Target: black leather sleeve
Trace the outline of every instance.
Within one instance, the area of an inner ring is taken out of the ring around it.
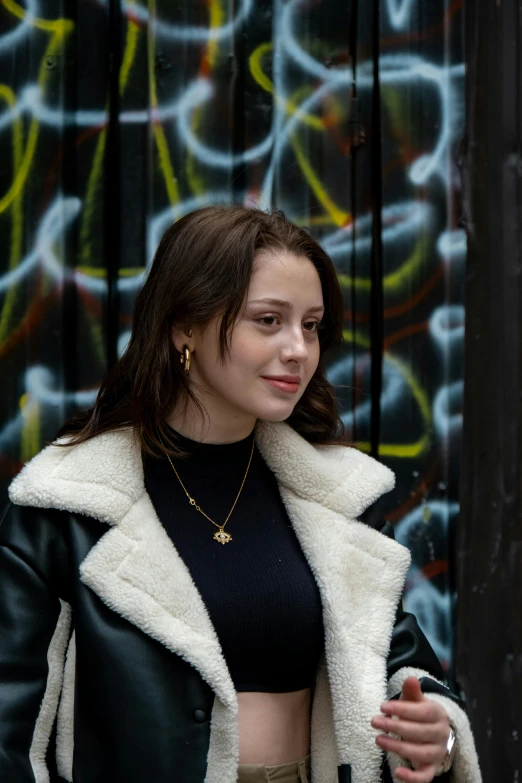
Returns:
[[[428,676],[420,677],[419,682],[423,693],[437,693],[450,699],[463,709],[463,704],[460,699],[439,681],[444,679],[444,671],[437,657],[417,622],[414,615],[403,610],[402,596],[397,609],[387,662],[387,675],[389,680],[400,668],[409,667],[420,669],[426,672]],[[383,534],[395,540],[394,527],[388,522],[384,520],[376,528]],[[385,756],[383,760],[382,777],[383,783],[393,783],[389,766]],[[436,778],[439,783],[449,783],[451,776],[451,771]],[[391,697],[395,699],[400,698],[400,692]]]
[[[65,572],[64,545],[57,528],[47,519],[43,522],[41,510],[8,504],[3,513],[0,523],[0,780],[4,783],[34,783],[35,778],[30,758],[30,750],[36,723],[46,689],[49,671],[47,655],[61,612],[61,597],[65,597],[67,577]]]
[[[444,685],[439,682],[445,679],[444,671],[437,657],[413,614],[404,611],[401,598],[397,610],[387,662],[387,674],[389,679],[402,668],[409,667],[420,669],[426,672],[428,676],[419,678],[421,689],[424,693],[437,693],[447,697],[463,708],[461,700]],[[379,532],[393,539],[395,538],[393,526],[384,520]],[[399,698],[400,694],[396,694],[393,698]]]

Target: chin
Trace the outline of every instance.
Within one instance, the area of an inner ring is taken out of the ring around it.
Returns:
[[[285,404],[277,406],[273,405],[260,407],[256,415],[257,418],[274,422],[284,421],[290,417],[295,407],[295,403],[291,405]]]

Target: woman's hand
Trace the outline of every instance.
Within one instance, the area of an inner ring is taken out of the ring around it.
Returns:
[[[377,735],[376,743],[386,751],[393,751],[401,757],[411,762],[414,770],[399,766],[394,773],[398,779],[412,783],[430,783],[440,768],[446,755],[446,748],[450,730],[447,714],[442,706],[425,698],[421,690],[419,680],[415,677],[409,677],[404,681],[400,700],[385,702],[380,709],[385,715],[374,716],[371,726],[399,736],[399,740],[384,734]]]

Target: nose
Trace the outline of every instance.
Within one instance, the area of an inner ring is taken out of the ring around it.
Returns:
[[[295,362],[301,364],[305,362],[309,355],[309,350],[301,326],[297,328],[290,330],[287,338],[281,350],[281,357],[284,362]]]

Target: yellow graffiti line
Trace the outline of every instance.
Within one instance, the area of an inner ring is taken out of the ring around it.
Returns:
[[[422,232],[417,241],[409,258],[396,270],[383,277],[383,289],[389,293],[391,292],[396,293],[402,289],[410,285],[412,279],[417,272],[421,270],[429,237]],[[371,291],[371,278],[357,278],[353,279],[350,275],[339,273],[338,278],[342,287],[349,288],[353,285],[357,289]]]
[[[77,267],[78,273],[88,276],[103,279],[107,278],[107,270],[103,268],[82,265]],[[146,267],[141,267],[119,268],[119,277],[131,277],[146,272]]]
[[[379,455],[400,458],[412,458],[422,455],[428,448],[431,441],[432,422],[431,407],[426,393],[409,368],[404,362],[388,352],[384,352],[384,357],[388,362],[396,367],[405,380],[420,411],[422,418],[425,432],[418,440],[408,444],[392,444],[380,443],[378,449]],[[343,330],[343,340],[348,343],[354,343],[366,348],[370,348],[370,340],[366,335],[350,330]],[[371,444],[365,440],[356,444],[359,449],[366,452],[371,452]]]
[[[21,20],[26,20],[30,26],[43,30],[51,32],[57,32],[62,34],[70,31],[74,27],[74,23],[70,20],[65,19],[47,20],[32,16],[22,7],[13,0],[1,0],[2,4],[8,11]]]
[[[128,80],[132,66],[134,63],[140,31],[139,25],[129,19],[127,26],[126,41],[119,77],[119,88],[120,94],[124,93]]]
[[[186,178],[192,194],[200,196],[204,194],[206,187],[203,179],[200,175],[197,169],[197,160],[190,147],[187,152],[187,156],[185,170]],[[209,24],[210,29],[216,28],[222,25],[224,16],[223,10],[220,3],[216,0],[212,0],[210,5],[209,14],[210,19]],[[209,69],[215,66],[216,61],[219,50],[219,40],[209,40],[202,58],[206,62]],[[191,130],[194,136],[198,137],[204,115],[204,109],[201,105],[193,111],[190,118]]]
[[[22,208],[23,200],[21,192],[13,201],[11,206],[12,218],[12,226],[9,265],[9,269],[15,268],[20,259],[22,250],[23,224],[23,212]],[[3,342],[10,328],[10,321],[16,300],[16,290],[13,286],[8,289],[2,309],[0,319],[0,346]],[[12,140],[13,148],[13,173],[17,170],[20,164],[23,152],[23,126],[21,118],[17,117],[13,122]],[[0,95],[10,107],[14,107],[16,103],[16,95],[10,88],[4,85],[0,85]]]
[[[224,12],[220,0],[211,0],[209,12],[209,31],[219,28],[223,24],[224,16]],[[217,39],[207,41],[205,57],[210,67],[214,66],[219,50],[219,40]]]
[[[132,277],[139,274],[145,273],[147,268],[145,267],[139,267],[123,268],[119,270],[119,277]]]
[[[89,324],[89,334],[90,342],[94,347],[95,355],[98,361],[98,366],[101,373],[104,375],[107,369],[104,332],[103,327],[103,321],[98,318],[88,307],[84,311]]]
[[[290,140],[303,175],[317,199],[322,205],[336,226],[340,227],[347,224],[351,219],[351,214],[340,209],[332,200],[307,159],[301,144],[296,135],[291,133]]]
[[[92,251],[91,236],[91,227],[96,205],[96,195],[103,164],[107,135],[104,129],[98,137],[91,170],[88,181],[80,231],[81,258],[85,262],[90,260]],[[87,315],[91,327],[90,332],[91,342],[94,346],[100,366],[105,370],[106,360],[105,347],[101,331],[101,324],[96,321],[87,308]],[[106,278],[107,270],[98,268],[90,267],[87,273],[94,277],[102,276]],[[82,271],[83,267],[79,267],[77,271]]]
[[[272,43],[266,43],[258,46],[252,53],[249,58],[249,65],[251,74],[257,83],[266,91],[274,95],[275,101],[284,108],[285,112],[291,117],[295,114],[299,114],[303,124],[323,132],[325,131],[324,121],[320,118],[302,111],[298,105],[292,100],[286,100],[281,98],[278,94],[274,92],[274,86],[272,82],[266,75],[263,70],[261,62],[264,55],[272,50],[273,46]]]
[[[406,131],[408,126],[404,121],[407,109],[406,102],[402,96],[408,95],[406,91],[401,91],[402,95],[399,92],[396,88],[389,85],[381,85],[381,94],[382,100],[386,107],[391,120],[389,127],[393,129],[402,129],[398,132],[393,133],[398,140],[404,144],[403,129]]]
[[[90,173],[88,179],[80,230],[80,237],[81,257],[83,264],[87,264],[91,257],[92,247],[89,240],[91,233],[91,227],[95,209],[97,191],[102,173],[106,142],[106,132],[104,128],[100,133],[97,141]],[[123,94],[127,86],[131,70],[135,60],[138,40],[140,31],[135,22],[129,20],[127,25],[126,38],[119,79],[119,93]]]
[[[77,272],[86,276],[101,279],[106,279],[107,275],[107,271],[105,268],[86,266],[77,266]]]
[[[187,151],[185,170],[186,179],[192,195],[200,196],[204,194],[206,187],[204,180],[200,175],[197,169],[198,162],[190,147]],[[202,111],[199,106],[193,113],[191,120],[191,124],[192,132],[197,134],[202,116]]]
[[[293,217],[292,216],[292,221],[300,226],[312,226],[310,225],[325,227],[331,227],[335,225],[330,215],[319,215],[317,216],[309,215],[304,218],[298,215]]]
[[[166,189],[169,200],[172,205],[178,203],[180,199],[179,191],[170,158],[168,146],[163,128],[158,121],[153,121],[153,134],[158,152],[160,169],[163,175]],[[148,50],[148,61],[149,91],[152,106],[155,110],[158,105],[156,80],[155,73],[155,42],[153,34],[153,25],[149,23]],[[154,17],[156,10],[156,4],[155,0],[149,0],[148,8],[150,20]]]
[[[0,201],[0,213],[6,210],[14,199],[19,195],[26,181],[32,162],[35,152],[39,129],[39,121],[33,118],[31,121],[25,153],[13,182],[7,193]],[[45,67],[46,58],[53,55],[61,45],[64,35],[72,29],[73,25],[57,30],[52,36],[42,59],[37,82],[40,87],[43,87],[48,78],[49,73]]]
[[[25,392],[20,399],[20,408],[22,413],[23,423],[20,445],[20,457],[22,462],[28,462],[40,449],[41,425],[41,407],[37,399]]]
[[[162,171],[169,200],[172,205],[176,204],[180,201],[180,196],[176,178],[172,166],[169,153],[168,144],[162,126],[155,123],[153,130],[155,140],[158,151],[160,167]]]
[[[92,251],[90,239],[91,233],[91,225],[95,209],[97,205],[95,200],[99,181],[102,172],[106,141],[106,132],[104,129],[100,134],[97,141],[90,174],[88,179],[81,224],[80,231],[81,258],[83,263],[87,263],[90,259]]]
[[[325,187],[313,169],[308,160],[295,132],[289,137],[302,173],[314,194],[332,220],[333,224],[337,227],[345,225],[351,219],[351,215],[336,205],[328,194]],[[267,91],[274,95],[276,102],[283,106],[288,115],[300,114],[304,124],[325,133],[325,125],[323,120],[314,116],[304,113],[299,107],[295,100],[298,94],[302,93],[303,87],[289,100],[283,100],[275,93],[273,84],[263,72],[261,62],[263,56],[272,50],[272,43],[266,43],[259,46],[252,54],[249,59],[250,69],[254,79]]]

